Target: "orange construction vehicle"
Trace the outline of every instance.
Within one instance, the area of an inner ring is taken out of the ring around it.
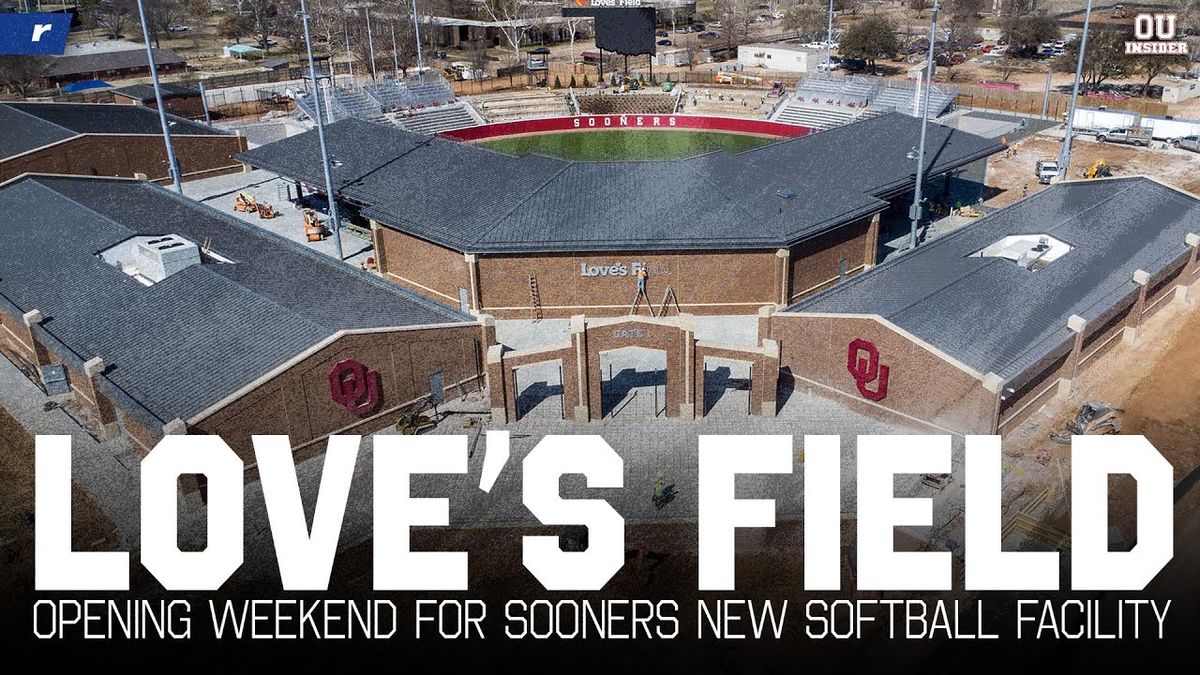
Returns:
[[[264,203],[256,203],[256,209],[259,219],[271,219],[280,215],[279,212],[274,209],[272,205]]]
[[[304,230],[308,241],[322,241],[325,230],[323,222],[319,219],[316,213],[313,209],[305,209],[303,214]]]
[[[237,194],[234,208],[235,212],[244,212],[249,213],[258,211],[256,199],[246,192],[242,191]]]

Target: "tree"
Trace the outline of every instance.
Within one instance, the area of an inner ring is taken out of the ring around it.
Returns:
[[[100,29],[108,39],[116,39],[122,36],[124,30],[132,21],[136,21],[136,0],[80,0],[79,5],[80,15],[84,17],[90,26]]]
[[[483,11],[494,21],[500,23],[500,32],[514,53],[514,65],[523,62],[521,47],[525,41],[534,19],[539,17],[537,6],[533,3],[526,3],[519,0],[481,0],[480,5]]]
[[[32,83],[41,76],[49,63],[42,57],[22,55],[0,55],[0,83],[6,90],[23,98],[32,90]]]
[[[806,39],[810,40],[817,37],[824,39],[827,35],[828,21],[828,9],[820,7],[814,4],[804,3],[798,3],[790,6],[784,11],[783,26],[785,31],[794,32],[799,35],[801,39]]]
[[[217,27],[218,34],[223,38],[233,40],[239,45],[241,39],[250,36],[253,32],[253,27],[249,17],[234,13],[227,13],[220,21]]]
[[[275,34],[279,23],[282,18],[278,3],[274,0],[243,0],[244,5],[248,12],[253,36],[258,38],[259,46],[263,48],[264,52],[269,53],[270,47],[269,42],[271,35]]]
[[[173,25],[180,24],[190,12],[183,0],[155,0],[145,4],[147,26],[155,47],[160,49],[162,36],[169,34],[169,28]]]
[[[1021,57],[1030,57],[1038,52],[1042,43],[1055,40],[1059,37],[1058,25],[1048,16],[1038,14],[1013,17],[1005,23],[1005,38],[1008,44],[1007,51]]]
[[[1014,73],[1021,69],[1022,60],[1006,53],[994,64],[1001,72],[1003,82],[1007,82]]]
[[[868,16],[847,29],[839,43],[842,55],[865,60],[871,72],[876,73],[876,59],[883,54],[894,54],[899,48],[899,43],[894,26],[890,20],[881,16]]]
[[[1087,51],[1084,57],[1081,84],[1083,91],[1088,91],[1096,88],[1107,79],[1123,77],[1133,67],[1130,57],[1124,53],[1124,46],[1127,36],[1109,29],[1092,30],[1088,38]],[[1061,59],[1058,67],[1064,70],[1073,71],[1078,60],[1080,40],[1075,40],[1068,45],[1065,57]]]
[[[922,17],[923,12],[928,8],[929,4],[928,0],[908,0],[908,4],[909,8],[915,11],[918,19]]]
[[[1148,54],[1150,55],[1129,55],[1127,62],[1127,66],[1130,71],[1142,75],[1145,79],[1141,91],[1141,96],[1145,97],[1153,80],[1160,75],[1171,72],[1175,69],[1181,69],[1186,70],[1190,64],[1189,55]]]
[[[748,41],[757,13],[757,0],[714,0],[714,9],[721,23],[721,33],[725,38],[726,46],[731,52],[737,46]]]
[[[948,41],[954,48],[961,49],[973,44],[977,41],[979,20],[978,15],[982,0],[951,0],[948,4],[946,12],[949,35]]]

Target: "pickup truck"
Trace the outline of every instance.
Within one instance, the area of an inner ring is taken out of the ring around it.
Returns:
[[[1119,127],[1096,133],[1096,139],[1100,142],[1109,142],[1136,145],[1136,146],[1147,147],[1151,139],[1151,135],[1148,130],[1132,127]]]
[[[1195,152],[1200,152],[1200,136],[1191,135],[1172,140],[1172,145],[1177,148],[1181,148]]]
[[[1057,161],[1053,160],[1045,160],[1036,162],[1035,169],[1035,174],[1040,184],[1049,184],[1054,178],[1058,176],[1059,170]]]

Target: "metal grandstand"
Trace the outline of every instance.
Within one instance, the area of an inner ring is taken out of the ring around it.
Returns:
[[[920,117],[923,92],[915,83],[856,75],[842,76],[828,75],[808,76],[798,83],[793,96],[772,115],[771,120],[825,130],[863,118],[876,116],[888,112],[899,112],[915,117]],[[957,87],[933,85],[930,90],[927,116],[931,119],[941,116],[947,110],[957,94]]]
[[[377,122],[387,122],[389,113],[421,110],[425,108],[444,106],[455,101],[455,94],[449,82],[439,74],[426,72],[422,78],[412,77],[402,80],[387,78],[372,84],[335,87],[332,91],[332,96],[322,100],[325,109],[323,119],[330,122],[337,121],[351,117]],[[315,101],[311,92],[296,97],[297,107],[311,118],[316,118]]]

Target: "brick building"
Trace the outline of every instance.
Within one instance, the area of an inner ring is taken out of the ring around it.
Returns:
[[[145,453],[166,433],[218,434],[252,465],[251,434],[288,434],[299,458],[323,451],[322,439],[332,433],[366,433],[381,429],[432,398],[453,396],[482,387],[486,347],[495,341],[492,321],[470,317],[150,183],[123,179],[30,175],[0,185],[0,207],[7,216],[0,245],[0,348],[50,394],[59,394],[97,435],[126,434],[137,451]]]
[[[44,89],[87,80],[103,80],[107,81],[139,77],[148,77],[151,73],[145,45],[122,40],[101,40],[69,44],[63,54],[49,56],[47,65],[37,83]],[[187,60],[171,50],[154,48],[153,52],[156,69],[159,75],[187,71]]]
[[[168,181],[168,165],[159,117],[155,109],[132,105],[10,102],[0,104],[0,180],[6,181],[26,173],[67,174],[98,176],[129,177],[142,173],[155,181]],[[243,136],[171,115],[169,120],[174,147],[184,181],[245,170],[233,157],[248,147]]]
[[[169,83],[161,83],[160,89],[166,111],[173,115],[194,120],[203,120],[205,116],[204,104],[199,89],[184,85]],[[157,98],[153,86],[149,84],[135,84],[112,90],[113,102],[117,104],[142,106],[157,110]]]
[[[905,195],[914,187],[915,163],[906,157],[920,135],[920,122],[905,115],[889,114],[836,129],[783,141],[737,154],[713,153],[676,161],[573,162],[537,155],[514,157],[461,143],[351,119],[331,124],[325,133],[334,159],[335,192],[351,218],[371,227],[379,269],[385,278],[434,300],[470,312],[508,318],[626,315],[635,299],[637,270],[648,270],[647,298],[656,310],[696,314],[752,314],[765,305],[786,305],[876,264],[881,217],[906,211]],[[241,161],[314,187],[324,184],[315,130],[240,154]],[[930,125],[931,182],[1003,148],[999,143],[945,127]],[[646,116],[646,125],[669,127],[670,116]]]
[[[783,387],[810,387],[854,406],[961,433],[1008,433],[1058,393],[1068,391],[1079,372],[1104,362],[1104,355],[1115,345],[1136,340],[1140,323],[1173,300],[1183,300],[1200,274],[1200,198],[1141,177],[1061,183],[778,313],[762,312],[759,336],[779,342]]]

